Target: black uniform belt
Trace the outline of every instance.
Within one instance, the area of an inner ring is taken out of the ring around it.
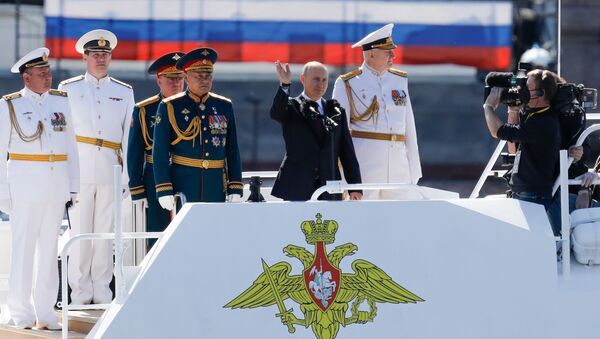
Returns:
[[[171,159],[173,163],[186,166],[207,169],[216,169],[225,167],[225,160],[215,160],[199,159],[184,157],[185,156],[172,155]]]

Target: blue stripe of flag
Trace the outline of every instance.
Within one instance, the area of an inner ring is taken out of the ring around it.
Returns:
[[[261,42],[284,43],[314,43],[318,44],[335,43],[354,43],[370,32],[382,27],[385,23],[293,22],[269,21],[195,20],[178,21],[174,20],[124,20],[102,19],[85,19],[58,17],[46,17],[46,37],[51,38],[77,39],[85,33],[93,29],[102,28],[111,30],[122,40],[156,41],[197,41],[220,42]],[[395,24],[393,38],[396,44],[406,46],[464,46],[497,47],[511,46],[512,26],[502,26],[458,25]]]

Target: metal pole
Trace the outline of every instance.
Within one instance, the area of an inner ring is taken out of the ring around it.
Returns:
[[[122,274],[123,260],[123,248],[122,233],[121,216],[122,200],[121,177],[121,166],[117,165],[114,165],[114,226],[115,238],[114,242],[115,254],[115,301],[118,305],[123,303],[123,278]]]
[[[61,304],[62,322],[63,329],[61,335],[63,339],[68,339],[68,312],[69,308],[68,301],[68,281],[67,277],[68,273],[67,266],[67,261],[68,246],[64,246],[66,247],[63,251],[60,258],[61,262],[61,269],[62,291],[62,300]]]
[[[568,173],[567,150],[561,150],[559,154],[560,162],[560,173],[561,193],[560,191],[561,210],[562,256],[562,265],[563,275],[565,279],[570,279],[570,224],[568,193]]]
[[[557,11],[558,15],[557,24],[557,73],[560,77],[561,75],[561,45],[562,41],[561,34],[561,23],[562,11],[561,0],[558,0],[557,6],[558,5]]]
[[[14,61],[19,60],[20,56],[20,50],[19,52],[20,46],[20,20],[21,14],[20,12],[21,2],[20,0],[16,0],[15,3],[15,45],[14,49],[15,57]]]
[[[500,140],[492,156],[488,162],[483,172],[471,194],[469,197],[471,199],[479,197],[480,190],[485,182],[489,173],[496,162],[500,154],[503,149],[506,142],[505,140]]]

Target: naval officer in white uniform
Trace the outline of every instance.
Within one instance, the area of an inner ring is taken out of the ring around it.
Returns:
[[[76,42],[76,50],[82,54],[87,67],[85,74],[61,82],[59,89],[67,91],[73,115],[81,165],[81,187],[80,202],[71,215],[72,228],[71,235],[96,232],[113,232],[114,192],[113,166],[119,164],[126,166],[126,150],[132,111],[135,103],[132,87],[109,76],[108,71],[112,50],[117,46],[117,39],[112,32],[98,29],[86,33]],[[71,297],[74,304],[87,304],[92,302],[98,304],[110,303],[112,299],[112,291],[108,288],[113,274],[112,241],[98,240],[77,242],[70,252],[69,265],[69,283],[72,289]],[[127,169],[123,169],[122,186],[128,193],[128,182]]]
[[[21,73],[25,86],[21,91],[3,96],[0,102],[0,208],[10,214],[10,223],[12,235],[11,262],[7,303],[12,325],[19,328],[32,328],[37,321],[37,328],[60,329],[54,309],[58,290],[57,247],[59,229],[67,200],[75,201],[79,187],[79,165],[72,118],[66,92],[50,89],[52,76],[48,61],[49,49],[39,48],[25,55],[12,67],[11,73]]]
[[[362,47],[364,63],[358,68],[337,78],[332,94],[346,110],[355,150],[360,165],[362,183],[401,183],[416,184],[422,175],[417,143],[417,137],[414,118],[407,85],[407,74],[402,71],[392,68],[396,45],[391,39],[393,24],[389,24],[371,33],[351,47]],[[405,199],[412,195],[408,190],[365,190],[363,199]]]

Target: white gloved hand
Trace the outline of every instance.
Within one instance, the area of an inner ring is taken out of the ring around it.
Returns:
[[[175,199],[173,195],[166,195],[168,196],[163,196],[158,198],[160,204],[162,208],[167,210],[172,211],[174,208],[175,203]]]
[[[0,199],[0,211],[4,212],[6,214],[10,214],[12,206],[11,205],[11,200],[9,199]]]
[[[227,200],[225,201],[229,202],[233,202],[237,200],[239,200],[241,199],[241,195],[239,194],[230,194],[228,195],[227,196]]]
[[[125,200],[128,196],[129,198],[130,193],[129,188],[128,186],[124,186],[122,189],[122,199]]]
[[[143,199],[133,200],[133,204],[137,207],[140,206],[140,209],[144,208],[148,208],[148,203],[146,198],[141,198]]]

